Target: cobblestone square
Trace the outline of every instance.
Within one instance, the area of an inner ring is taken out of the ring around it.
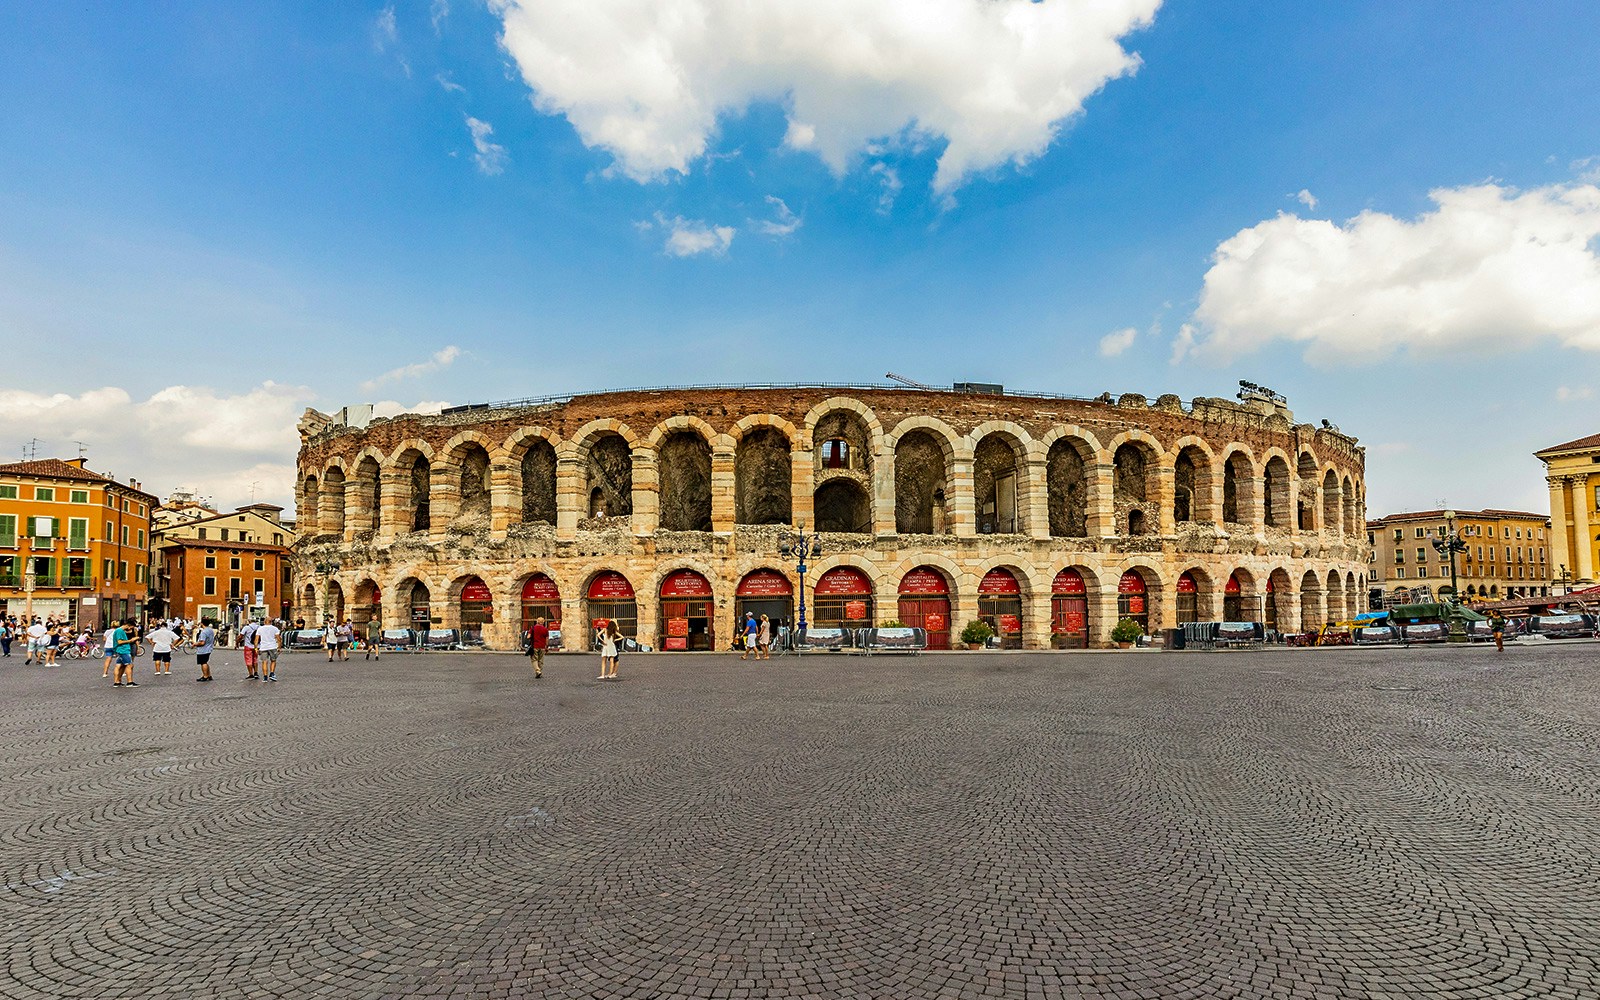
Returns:
[[[285,655],[277,685],[243,681],[238,653],[219,655],[214,684],[194,684],[192,657],[158,680],[142,657],[136,690],[111,689],[93,662],[43,669],[0,660],[5,997],[679,997],[1586,998],[1600,995],[1600,644],[1552,648],[1276,651],[1256,654],[957,654],[867,659],[828,655],[745,664],[733,656],[625,655],[618,684],[596,682],[596,657],[555,655],[540,683],[515,655],[445,654],[328,664],[316,653]]]

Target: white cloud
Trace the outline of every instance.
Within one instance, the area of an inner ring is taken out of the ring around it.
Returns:
[[[1101,338],[1099,342],[1099,355],[1108,358],[1115,357],[1125,352],[1134,342],[1137,336],[1137,330],[1131,326],[1110,333]]]
[[[896,169],[880,161],[873,163],[868,171],[880,180],[880,192],[878,202],[878,213],[886,215],[891,212],[903,185]]]
[[[443,23],[448,19],[450,12],[450,5],[449,0],[432,0],[430,7],[430,19],[432,28],[436,35],[442,34]]]
[[[726,253],[737,231],[733,226],[713,226],[701,220],[691,220],[679,216],[669,217],[657,212],[654,223],[646,222],[636,223],[636,228],[642,233],[647,232],[658,226],[667,232],[663,250],[668,256],[685,257],[709,254],[720,256]]]
[[[1307,189],[1302,188],[1294,197],[1299,202],[1309,209],[1314,211],[1318,204],[1318,199]]]
[[[450,79],[449,73],[441,72],[436,74],[434,78],[440,87],[447,92],[454,92],[465,93],[466,88]]]
[[[475,150],[473,159],[481,173],[491,176],[501,174],[504,170],[509,157],[504,147],[489,140],[494,131],[491,125],[468,115],[466,122],[471,134]]]
[[[416,404],[406,405],[394,400],[384,400],[373,404],[374,410],[373,417],[392,417],[404,414],[436,414],[451,404],[446,401],[420,401]]]
[[[1555,185],[1524,192],[1489,183],[1430,192],[1437,207],[1411,221],[1369,210],[1342,224],[1282,214],[1235,234],[1217,247],[1188,338],[1180,331],[1174,361],[1190,353],[1210,361],[1225,361],[1280,341],[1304,345],[1307,359],[1316,363],[1379,359],[1404,348],[1420,356],[1458,349],[1523,348],[1543,339],[1578,349],[1600,351],[1600,186],[1577,184]]]
[[[720,118],[764,101],[782,102],[788,117],[787,146],[816,153],[835,173],[843,174],[871,143],[886,141],[900,148],[944,140],[932,189],[944,196],[974,173],[1032,160],[1044,152],[1065,123],[1108,81],[1136,72],[1139,58],[1122,48],[1121,39],[1152,21],[1160,0],[721,0],[490,0],[491,10],[503,21],[502,44],[517,64],[539,111],[566,116],[587,145],[611,152],[621,173],[641,181],[685,170],[706,151]]]
[[[1574,388],[1563,385],[1556,389],[1556,399],[1561,402],[1569,402],[1592,399],[1593,395],[1592,387],[1586,385]]]
[[[763,234],[777,238],[787,237],[796,231],[803,224],[803,220],[792,212],[784,201],[778,197],[768,195],[765,200],[774,209],[774,218],[767,220],[758,220],[753,223],[754,227]],[[729,241],[732,238],[730,230]]]
[[[402,366],[388,371],[361,384],[362,391],[371,391],[380,386],[389,382],[418,378],[449,366],[461,356],[461,350],[452,344],[436,352],[426,361]]]
[[[164,388],[139,401],[123,388],[105,387],[77,394],[0,390],[0,440],[43,439],[39,456],[76,457],[78,440],[86,444],[89,469],[121,479],[138,478],[148,492],[164,496],[176,487],[189,487],[228,506],[249,502],[251,483],[258,484],[256,498],[287,505],[292,504],[295,453],[298,447],[297,421],[314,396],[308,388],[267,382],[232,396],[207,387],[177,385]]]
[[[1593,156],[1573,161],[1570,165],[1571,172],[1582,182],[1600,184],[1600,156]]]
[[[380,53],[398,40],[398,32],[394,5],[390,4],[382,9],[372,23],[372,35],[374,48]]]

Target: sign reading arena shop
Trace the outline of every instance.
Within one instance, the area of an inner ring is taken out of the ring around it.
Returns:
[[[771,569],[759,569],[747,574],[740,582],[736,591],[736,597],[790,597],[793,592],[793,586],[783,574]]]

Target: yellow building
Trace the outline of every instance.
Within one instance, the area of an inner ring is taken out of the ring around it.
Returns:
[[[1556,567],[1556,576],[1569,585],[1595,583],[1596,566],[1600,566],[1600,548],[1597,544],[1597,535],[1600,531],[1600,433],[1543,449],[1534,454],[1545,464],[1550,496],[1552,523],[1552,561]]]
[[[1549,560],[1551,521],[1540,513],[1495,509],[1454,511],[1436,510],[1392,514],[1366,523],[1372,552],[1371,588],[1383,591],[1386,598],[1403,600],[1423,586],[1436,596],[1451,583],[1450,559],[1433,548],[1433,541],[1445,532],[1454,531],[1466,548],[1455,556],[1455,582],[1462,599],[1474,602],[1549,595],[1554,570]]]
[[[135,480],[126,485],[86,469],[82,460],[41,459],[0,465],[0,611],[8,615],[54,617],[99,628],[110,621],[141,617],[148,588],[151,510],[157,498],[142,491]]]

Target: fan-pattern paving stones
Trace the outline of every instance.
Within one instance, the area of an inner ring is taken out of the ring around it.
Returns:
[[[149,677],[143,660],[137,690],[104,686],[95,663],[43,669],[0,660],[0,925],[6,928],[0,995],[19,998],[347,996],[578,997],[1594,998],[1600,986],[1600,646],[1558,648],[1282,651],[1259,654],[961,654],[913,659],[818,657],[745,664],[732,657],[625,656],[620,684],[595,682],[595,657],[557,656],[538,685],[516,656],[439,654],[330,665],[314,654],[285,656],[278,684],[243,683],[236,654],[222,654],[215,684]]]

